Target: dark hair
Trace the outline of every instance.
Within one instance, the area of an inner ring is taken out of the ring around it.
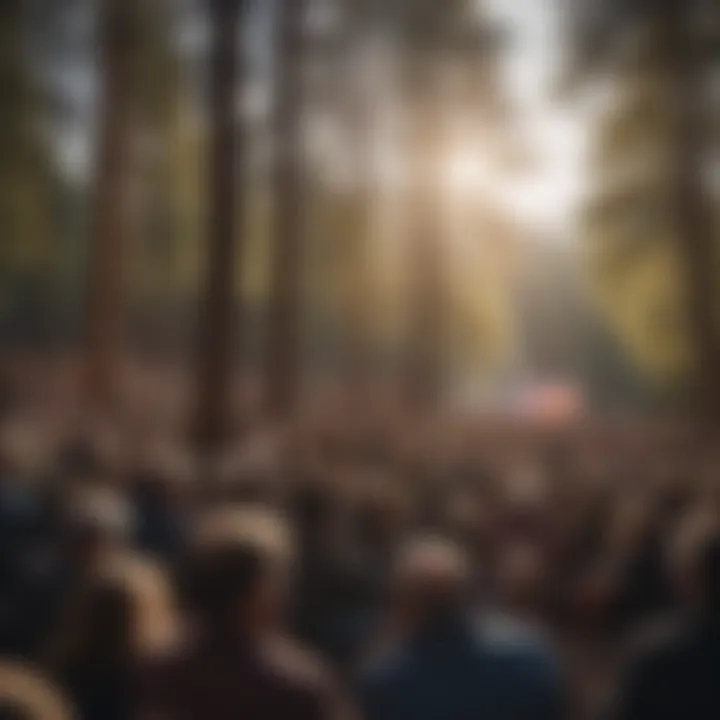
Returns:
[[[147,504],[156,505],[164,503],[167,499],[169,495],[169,480],[164,476],[162,472],[151,469],[142,469],[135,474],[132,479],[132,486],[133,496],[136,502],[140,504]]]
[[[293,517],[301,534],[313,536],[320,532],[327,524],[333,516],[334,500],[332,489],[319,480],[310,477],[301,479],[300,483],[292,490],[290,503]]]
[[[247,599],[262,577],[264,570],[263,562],[259,551],[248,544],[234,543],[199,550],[189,556],[180,569],[178,578],[179,594],[185,610],[206,626],[225,627],[232,623],[234,614]]]
[[[72,438],[61,447],[58,453],[58,465],[62,473],[72,476],[77,476],[85,478],[101,475],[105,468],[97,448],[88,437],[79,435]]]
[[[65,625],[66,636],[59,646],[57,654],[51,659],[61,672],[75,671],[79,668],[97,666],[119,668],[129,666],[133,661],[133,629],[135,621],[135,603],[131,592],[122,582],[111,580],[100,580],[88,588],[72,611]]]

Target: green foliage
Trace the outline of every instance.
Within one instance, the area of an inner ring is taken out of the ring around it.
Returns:
[[[57,256],[52,229],[49,156],[44,139],[39,129],[39,97],[27,53],[28,26],[24,3],[10,2],[0,16],[0,138],[0,315],[17,312],[22,308],[26,292],[48,287]]]
[[[683,384],[693,371],[688,333],[687,306],[677,253],[681,232],[673,212],[673,185],[676,174],[671,83],[658,47],[662,40],[656,32],[638,33],[636,52],[626,55],[615,79],[615,97],[601,118],[590,160],[595,179],[595,188],[585,208],[583,231],[594,293],[602,312],[638,367],[662,384]],[[713,198],[720,209],[720,198]]]

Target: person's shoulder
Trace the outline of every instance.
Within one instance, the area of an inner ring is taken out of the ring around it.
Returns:
[[[683,622],[664,622],[646,627],[637,634],[632,644],[626,650],[617,701],[620,706],[621,712],[617,714],[622,717],[639,712],[636,708],[644,708],[645,716],[652,717],[653,708],[673,706],[680,702],[686,684],[696,670],[691,653],[687,653],[692,634]]]
[[[187,639],[178,639],[177,641],[162,648],[145,657],[137,667],[136,678],[137,689],[143,697],[155,697],[160,696],[174,687],[182,686],[185,677],[193,674],[193,654],[191,646]]]
[[[281,636],[274,636],[264,641],[261,648],[261,657],[266,668],[278,682],[290,688],[301,688],[310,691],[323,692],[331,683],[330,673],[320,658],[291,639]]]
[[[478,642],[483,649],[501,657],[521,657],[540,660],[551,661],[554,657],[550,640],[540,629],[511,616],[500,613],[488,613],[477,618],[474,627]]]
[[[644,624],[631,636],[625,649],[626,655],[632,660],[639,660],[647,658],[660,657],[671,655],[685,643],[688,637],[686,625],[677,618],[671,617],[663,617]]]
[[[407,664],[407,653],[403,644],[393,640],[388,640],[374,648],[364,660],[359,669],[359,680],[362,687],[368,689],[376,688],[393,682],[395,678],[400,676]]]
[[[261,648],[261,657],[265,670],[272,679],[272,684],[275,696],[282,696],[296,709],[305,708],[309,716],[340,718],[353,717],[350,708],[331,672],[319,657],[292,640],[282,636],[275,636],[265,640]]]
[[[551,642],[543,633],[528,624],[506,615],[498,614],[486,614],[476,620],[475,629],[479,652],[485,663],[490,663],[497,672],[512,675],[517,682],[526,682],[531,684],[556,682],[559,671],[558,667],[559,663]]]
[[[695,657],[698,653],[698,647],[703,641],[703,635],[699,629],[688,623],[678,619],[666,619],[647,626],[636,636],[627,653],[629,667],[636,676],[661,680],[666,677],[673,677],[678,670],[686,671],[690,668]]]

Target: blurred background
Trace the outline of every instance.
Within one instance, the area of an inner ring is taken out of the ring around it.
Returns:
[[[515,411],[537,407],[640,413],[694,408],[720,413],[716,373],[720,343],[714,282],[718,229],[718,17],[713,1],[687,3],[688,29],[681,38],[671,15],[649,0],[455,0],[451,2],[343,0],[203,2],[199,0],[4,0],[2,9],[0,335],[6,391],[19,401],[103,414],[137,412],[201,426],[210,437],[257,411],[283,418],[323,397],[379,395],[391,401]]]
[[[720,650],[720,315],[720,5],[717,0],[0,0],[0,717],[9,718],[346,720],[340,697],[369,720],[718,719]],[[332,681],[303,656],[264,651],[286,633],[320,658]],[[54,712],[17,713],[31,701],[53,704]],[[37,680],[63,695],[73,714],[38,688]]]

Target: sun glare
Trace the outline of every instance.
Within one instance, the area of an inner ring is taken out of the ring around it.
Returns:
[[[442,175],[443,186],[454,193],[458,192],[471,194],[490,191],[498,177],[491,167],[478,156],[464,149],[460,149],[447,154]]]

